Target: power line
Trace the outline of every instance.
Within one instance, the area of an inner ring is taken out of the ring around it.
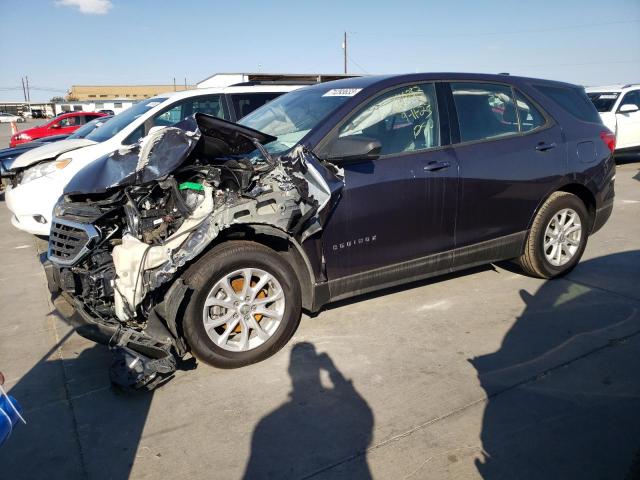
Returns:
[[[566,66],[571,67],[575,66],[598,65],[615,64],[636,63],[640,63],[640,59],[631,59],[629,60],[623,60],[603,61],[591,62],[569,63],[556,63],[534,64],[509,65],[505,68],[505,64],[494,64],[474,65],[474,67],[506,69],[506,70],[518,68],[527,68],[550,67],[561,67]]]
[[[39,87],[30,85],[30,90],[36,90],[40,91],[51,92],[66,93],[67,90],[53,87]],[[0,91],[10,91],[23,90],[23,86],[17,85],[19,86],[0,86]]]
[[[357,62],[349,55],[347,55],[348,60],[355,65],[364,73],[368,75],[371,73],[369,72]]]
[[[377,31],[375,32],[363,32],[351,31],[350,34],[363,35],[369,35],[382,36],[380,35],[403,37],[460,37],[479,36],[512,35],[527,33],[537,33],[562,30],[588,28],[624,24],[640,23],[640,19],[633,19],[631,20],[625,20],[585,24],[569,25],[554,27],[530,29],[524,29],[511,31],[487,32],[466,32],[444,33],[422,33],[400,32]]]

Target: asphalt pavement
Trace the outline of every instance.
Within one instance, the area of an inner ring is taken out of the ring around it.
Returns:
[[[547,282],[521,275],[515,267],[505,263],[399,287],[332,305],[313,318],[304,317],[294,338],[281,352],[261,363],[236,370],[218,370],[202,364],[178,372],[173,380],[150,394],[124,394],[111,388],[107,374],[111,358],[109,350],[79,337],[54,311],[47,291],[35,238],[12,228],[4,202],[0,202],[0,368],[6,376],[8,391],[22,402],[28,425],[19,425],[7,444],[0,448],[0,477],[9,479],[130,478],[328,478],[457,479],[624,479],[640,458],[640,161],[619,164],[616,183],[617,195],[612,219],[589,241],[583,261],[565,278]]]

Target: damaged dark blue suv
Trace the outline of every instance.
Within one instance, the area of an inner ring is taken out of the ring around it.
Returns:
[[[235,124],[199,114],[179,125],[154,131],[137,143],[96,161],[72,179],[55,210],[46,268],[51,290],[60,294],[55,303],[77,322],[80,334],[110,344],[127,374],[120,378],[136,387],[152,385],[175,369],[175,359],[190,352],[203,361],[219,367],[237,367],[264,359],[281,348],[296,330],[302,310],[317,311],[326,303],[378,289],[498,260],[513,259],[530,275],[549,279],[567,272],[579,261],[589,237],[606,222],[614,206],[614,136],[605,128],[583,89],[570,84],[504,75],[448,74],[444,73],[355,78],[306,87],[277,98]]]

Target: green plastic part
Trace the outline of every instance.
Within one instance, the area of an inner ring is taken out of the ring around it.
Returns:
[[[198,183],[192,182],[184,182],[179,185],[179,190],[185,190],[187,189],[199,191],[203,191],[204,189],[203,185]]]

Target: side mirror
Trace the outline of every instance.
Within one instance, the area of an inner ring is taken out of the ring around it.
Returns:
[[[48,128],[52,129],[56,129],[60,128],[60,124],[59,123],[55,123],[53,124]]]
[[[376,159],[379,155],[381,150],[381,144],[379,140],[368,137],[359,136],[336,138],[331,146],[326,160],[339,160],[341,163]]]
[[[623,104],[619,109],[619,113],[629,113],[636,112],[640,109],[637,105],[633,104]]]

